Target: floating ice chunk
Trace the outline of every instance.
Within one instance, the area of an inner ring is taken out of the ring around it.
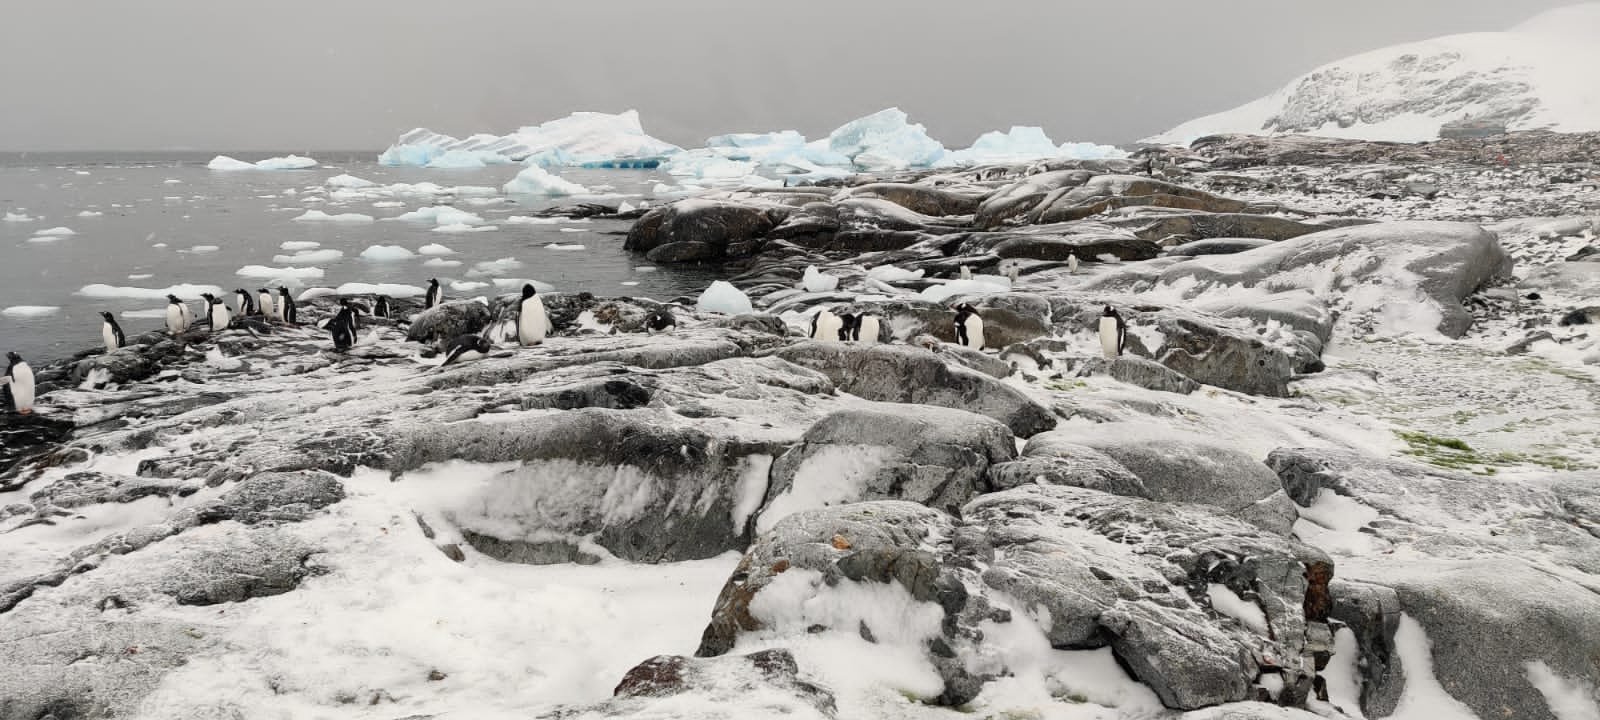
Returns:
[[[79,217],[98,217],[103,215],[103,212],[99,211],[87,210],[83,210],[76,215]]]
[[[633,270],[638,273],[650,273],[657,272],[659,268],[652,266],[641,266],[633,268]]]
[[[588,189],[581,185],[563,179],[550,173],[540,166],[529,166],[520,171],[517,176],[504,186],[504,192],[508,194],[519,194],[560,196],[589,193]]]
[[[221,247],[214,245],[194,245],[185,252],[196,254],[203,254],[217,252]]]
[[[378,201],[372,203],[372,207],[377,208],[395,208],[404,207],[405,203],[398,201]]]
[[[317,267],[294,268],[290,267],[279,268],[257,265],[248,265],[237,270],[235,274],[242,277],[282,280],[291,279],[295,280],[318,279],[323,278],[324,270]]]
[[[74,294],[87,297],[102,298],[165,300],[167,295],[174,295],[183,300],[200,300],[202,293],[222,294],[222,290],[218,286],[210,285],[181,284],[163,288],[120,287],[101,284],[92,284],[83,287]]]
[[[334,296],[338,293],[332,288],[320,287],[313,287],[305,290],[295,297],[299,301],[304,301],[322,297]]]
[[[622,201],[619,205],[616,211],[617,214],[626,214],[635,211],[637,208],[626,201]]]
[[[413,257],[414,253],[405,247],[394,245],[374,245],[366,248],[360,254],[361,259],[372,261],[394,261],[407,259]]]
[[[884,282],[906,281],[920,279],[924,276],[925,270],[919,269],[914,271],[901,268],[891,265],[886,265],[873,268],[867,271],[867,277]]]
[[[130,280],[142,280],[151,278],[154,275],[150,273],[141,273],[137,274],[131,274],[126,277]]]
[[[455,250],[441,244],[432,243],[421,246],[417,251],[419,255],[439,256],[455,254]]]
[[[565,222],[569,222],[569,219],[562,217],[541,217],[519,216],[509,216],[503,221],[507,224],[516,225],[535,225],[558,224]]]
[[[802,285],[807,292],[817,293],[830,292],[836,289],[840,278],[822,273],[814,266],[808,266],[804,272],[802,280]]]
[[[432,232],[453,234],[494,231],[498,230],[497,226],[491,225],[471,225],[456,223],[454,224],[442,225],[432,228]]]
[[[319,210],[309,210],[292,220],[299,222],[329,222],[355,224],[361,224],[374,222],[374,216],[358,213],[328,214]]]
[[[280,244],[280,249],[294,251],[314,249],[320,247],[321,243],[314,241],[285,241]]]
[[[941,302],[956,295],[972,294],[1002,293],[1011,291],[1010,283],[1006,278],[997,276],[977,276],[969,280],[959,279],[926,288],[918,294],[921,298],[936,302]]]
[[[292,155],[270,158],[256,162],[255,167],[266,170],[284,170],[313,168],[319,163],[310,157]]]
[[[507,257],[495,260],[478,262],[474,265],[473,269],[468,271],[468,277],[505,275],[509,271],[522,268],[524,264],[514,258]]]
[[[495,287],[505,289],[513,289],[520,290],[523,285],[528,284],[532,284],[539,293],[552,292],[556,290],[555,286],[542,281],[525,278],[496,278],[491,281]]]
[[[448,268],[461,266],[463,262],[456,260],[450,260],[434,257],[422,263],[423,267],[437,267]]]
[[[169,244],[165,243],[155,243],[150,247],[160,249],[167,248]]]
[[[27,239],[28,243],[42,244],[45,243],[53,243],[59,240],[60,238],[56,236],[34,236]]]
[[[218,155],[208,163],[207,168],[213,170],[248,170],[257,169],[254,164],[223,155]]]
[[[373,294],[387,295],[393,298],[405,298],[421,296],[425,292],[423,288],[414,285],[382,283],[377,284],[354,282],[350,282],[339,286],[335,292],[340,295]]]
[[[661,165],[660,169],[675,176],[702,178],[740,178],[753,174],[757,166],[756,162],[745,160],[728,160],[709,151],[697,150],[679,154]]]
[[[580,244],[568,244],[552,243],[545,246],[544,249],[562,251],[578,251],[585,250],[587,246]]]
[[[469,292],[484,288],[490,287],[490,283],[475,281],[452,281],[450,284],[451,289],[458,292]]]
[[[60,310],[59,306],[42,306],[20,305],[5,308],[0,314],[10,317],[40,317],[50,315]]]
[[[697,302],[697,309],[702,312],[714,312],[733,315],[753,312],[753,304],[748,296],[728,282],[719,280],[712,283],[700,296]]]
[[[163,184],[183,184],[182,180],[174,178],[167,178],[163,180]]]
[[[25,222],[32,222],[38,219],[23,213],[11,212],[9,211],[4,214],[3,221],[16,223]]]
[[[465,185],[448,188],[448,192],[460,198],[473,197],[489,197],[499,195],[500,191],[496,188],[488,186],[478,186]]]
[[[484,219],[475,214],[446,205],[435,205],[408,212],[390,219],[395,220],[417,222],[432,222],[437,225],[478,225],[484,223]]]
[[[63,237],[75,235],[77,233],[64,225],[50,228],[38,230],[33,233],[37,236]]]
[[[335,262],[343,258],[344,253],[336,249],[322,249],[318,250],[304,250],[297,252],[293,255],[275,255],[272,262],[291,265],[300,264],[314,264]]]
[[[924,125],[907,123],[907,114],[897,108],[889,108],[867,116],[851,121],[834,130],[827,139],[827,149],[848,158],[856,168],[871,171],[890,171],[932,166],[942,158],[946,151],[942,144],[928,136]]]
[[[589,232],[589,230],[585,228],[560,228],[559,232],[566,233],[580,233]]]
[[[376,187],[378,183],[358,177],[347,174],[340,174],[328,179],[325,183],[328,187],[346,189],[360,189]]]

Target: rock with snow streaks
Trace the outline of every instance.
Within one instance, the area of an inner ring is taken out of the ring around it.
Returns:
[[[488,325],[491,319],[490,309],[482,303],[470,300],[446,302],[436,307],[425,310],[413,317],[407,333],[408,340],[437,345],[447,343],[464,334],[476,334]]]

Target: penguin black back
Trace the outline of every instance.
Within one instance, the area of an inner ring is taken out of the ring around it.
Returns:
[[[378,295],[375,300],[373,313],[374,317],[386,318],[390,317],[392,311],[390,306],[391,300],[387,295]]]
[[[646,328],[651,332],[662,332],[676,327],[676,323],[675,317],[668,308],[660,307],[651,312],[645,319]]]
[[[124,334],[111,312],[103,311],[100,314],[104,320],[106,337],[108,350],[125,347],[126,343]]]
[[[280,296],[280,310],[279,314],[284,322],[292,325],[297,323],[298,314],[296,305],[287,288],[279,288]]]

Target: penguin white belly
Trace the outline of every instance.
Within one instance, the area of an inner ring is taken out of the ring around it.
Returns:
[[[813,339],[824,341],[839,341],[839,331],[843,325],[843,319],[830,312],[824,312],[816,318],[816,328]]]
[[[858,342],[865,344],[875,344],[879,342],[880,332],[880,325],[878,319],[874,316],[865,316],[860,319],[859,334]]]
[[[545,308],[540,298],[533,296],[522,301],[518,319],[518,340],[523,345],[531,345],[541,343],[545,338],[549,329],[549,325]]]
[[[11,381],[9,385],[11,394],[17,411],[21,413],[31,412],[35,398],[34,378],[30,367],[23,363],[19,363],[12,367]]]
[[[258,303],[259,309],[263,317],[270,320],[276,318],[273,300],[271,295],[263,293],[258,295]]]
[[[166,314],[166,326],[170,334],[176,334],[180,333],[184,330],[183,321],[183,313],[179,306],[168,304]]]
[[[195,317],[187,303],[180,303],[178,307],[180,311],[182,331],[185,331],[195,323]]]
[[[102,329],[102,334],[107,352],[113,352],[118,349],[118,345],[114,332],[109,324],[103,322]]]
[[[982,350],[984,346],[984,337],[983,322],[980,316],[974,314],[967,318],[964,322],[967,338],[966,347],[976,350]]]
[[[1118,330],[1116,317],[1102,317],[1099,322],[1099,336],[1104,356],[1108,359],[1115,359],[1119,354]]]
[[[219,302],[213,306],[211,316],[212,330],[217,331],[222,330],[227,328],[231,321],[231,315],[227,308]]]

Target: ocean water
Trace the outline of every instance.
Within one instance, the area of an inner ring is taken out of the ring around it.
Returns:
[[[521,225],[504,224],[506,217],[581,200],[640,203],[657,183],[671,181],[654,170],[560,170],[559,175],[605,194],[572,198],[405,196],[400,207],[373,207],[373,200],[327,201],[325,180],[346,173],[384,185],[403,182],[499,188],[521,169],[516,165],[463,170],[380,167],[374,152],[313,154],[323,165],[309,170],[211,171],[204,166],[216,152],[186,154],[0,154],[0,213],[32,217],[25,222],[0,221],[0,352],[17,351],[36,365],[99,344],[102,309],[114,312],[127,335],[161,328],[164,300],[82,295],[86,285],[159,289],[181,284],[216,285],[226,291],[282,284],[292,288],[335,287],[348,282],[420,285],[437,276],[449,297],[470,297],[498,291],[494,287],[456,292],[450,282],[490,282],[497,277],[541,280],[561,290],[665,299],[698,292],[720,275],[710,269],[659,267],[621,249],[630,221]],[[449,204],[482,217],[496,231],[455,234],[433,232],[434,223],[381,220],[433,204]],[[443,259],[462,262],[456,267],[424,267],[424,255],[393,261],[372,261],[359,256],[370,245],[398,245],[411,250],[436,242],[457,252]],[[280,245],[290,241],[320,243],[316,249],[342,251],[341,259],[298,266],[274,262],[274,256],[295,254]],[[321,268],[324,276],[281,282],[236,274],[250,266]],[[293,221],[308,209],[370,215],[380,220],[365,224]],[[522,266],[476,272],[475,265],[511,258]],[[61,227],[74,232],[46,242],[35,241],[38,231]],[[248,162],[286,153],[225,153]],[[19,313],[22,305],[58,308],[40,316]]]

